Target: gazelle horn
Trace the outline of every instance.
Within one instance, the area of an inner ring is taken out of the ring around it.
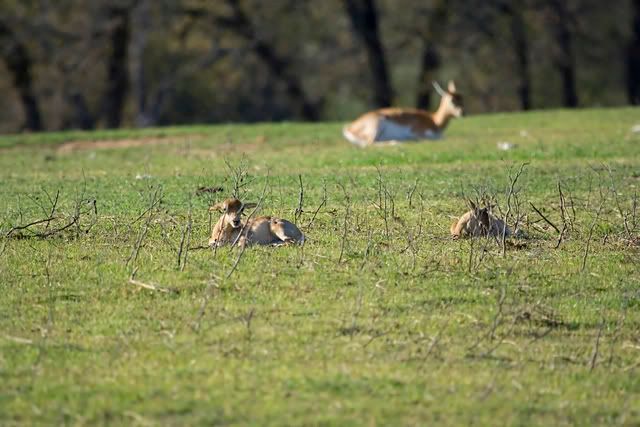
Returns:
[[[437,93],[441,96],[444,96],[447,92],[443,90],[443,89],[436,81],[432,81],[432,84]]]

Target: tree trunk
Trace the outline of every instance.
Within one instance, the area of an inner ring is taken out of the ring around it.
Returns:
[[[510,24],[510,29],[515,57],[518,77],[518,85],[517,92],[522,110],[530,110],[532,106],[531,103],[531,89],[532,83],[530,70],[529,53],[529,43],[526,30],[526,24],[523,18],[521,7],[523,2],[516,1],[514,6],[514,1],[508,0],[500,5],[501,11],[508,17]]]
[[[85,130],[90,130],[95,129],[95,120],[88,107],[85,98],[79,93],[74,93],[68,96],[68,101],[73,110],[73,116],[70,122],[70,126],[74,128],[79,128]]]
[[[553,0],[551,3],[556,21],[556,42],[558,45],[560,56],[556,62],[556,65],[561,77],[563,98],[563,106],[573,108],[578,106],[578,98],[576,86],[576,71],[575,56],[573,44],[573,36],[571,32],[570,15],[564,0]]]
[[[108,11],[109,18],[113,25],[110,38],[111,51],[108,60],[107,79],[108,77],[104,108],[105,122],[107,128],[116,128],[120,126],[122,121],[122,114],[129,86],[128,69],[128,49],[130,34],[129,9],[122,7],[111,7]]]
[[[131,90],[136,108],[136,126],[141,127],[147,127],[156,125],[159,121],[160,105],[153,102],[158,100],[150,96],[146,76],[145,62],[144,59],[148,43],[148,37],[151,27],[151,0],[139,0],[131,14],[131,21],[132,25],[131,40],[129,55]]]
[[[635,105],[640,105],[640,0],[632,0],[632,37],[627,49],[627,58],[626,62],[627,66],[627,74],[626,78],[627,82],[627,94],[630,104]]]
[[[422,109],[429,109],[431,101],[431,96],[433,92],[432,83],[435,79],[435,75],[441,64],[441,56],[438,48],[444,36],[446,25],[447,27],[448,13],[447,0],[439,0],[432,11],[426,24],[427,28],[423,40],[423,48],[418,80],[416,107]]]
[[[8,47],[0,51],[9,71],[12,75],[14,85],[20,96],[24,111],[25,117],[25,121],[24,128],[35,131],[43,130],[43,128],[39,105],[33,89],[32,66],[33,68],[32,60],[26,47],[16,36],[10,28],[0,21],[0,40]]]
[[[278,76],[284,81],[286,92],[304,119],[314,121],[318,120],[319,116],[317,109],[307,98],[302,88],[302,84],[295,75],[289,73],[289,67],[287,62],[276,53],[272,46],[261,40],[257,40],[254,44],[253,49],[255,53],[267,66],[273,75]]]
[[[378,16],[376,8],[373,0],[344,0],[347,12],[352,24],[354,30],[364,44],[366,51],[373,79],[374,91],[374,95],[373,102],[376,107],[385,107],[391,105],[393,98],[393,94],[384,52],[379,33]]]
[[[425,40],[424,45],[420,70],[419,74],[417,94],[416,107],[420,109],[428,109],[431,103],[432,87],[432,83],[435,79],[435,74],[441,63],[440,55],[436,46],[432,41]]]
[[[227,3],[233,11],[233,15],[229,18],[220,18],[216,20],[218,24],[231,30],[249,42],[254,53],[265,65],[276,79],[278,79],[285,85],[285,91],[298,113],[304,120],[315,121],[319,119],[319,112],[317,107],[307,96],[303,88],[302,83],[296,75],[291,72],[291,67],[289,63],[285,58],[278,54],[274,47],[259,37],[257,32],[252,22],[237,0],[227,0]]]

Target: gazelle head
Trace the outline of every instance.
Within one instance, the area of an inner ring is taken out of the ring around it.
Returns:
[[[478,207],[473,201],[469,199],[468,201],[472,212],[472,219],[476,224],[480,226],[483,234],[489,232],[492,227],[492,220],[496,220],[492,215],[492,210],[495,206],[485,202],[486,203],[484,207]]]
[[[445,91],[438,83],[434,81],[433,84],[435,90],[441,97],[440,109],[444,109],[445,113],[450,116],[457,118],[461,117],[463,114],[463,101],[462,96],[456,90],[455,84],[452,80],[448,82],[448,89]]]
[[[229,198],[210,207],[208,211],[217,211],[223,213],[222,220],[225,227],[228,226],[238,230],[242,225],[242,215],[245,208],[253,208],[258,205],[255,203],[243,203],[239,200],[235,198]]]

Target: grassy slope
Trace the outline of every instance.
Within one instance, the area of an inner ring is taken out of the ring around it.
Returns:
[[[392,424],[636,424],[640,423],[638,249],[629,240],[610,189],[614,182],[622,211],[630,211],[640,175],[640,136],[628,132],[640,119],[637,108],[479,116],[453,122],[445,141],[359,150],[340,139],[340,124],[290,124],[180,128],[157,130],[0,137],[0,161],[0,229],[45,218],[48,198],[60,190],[59,212],[70,213],[77,197],[97,200],[98,221],[89,233],[78,235],[74,226],[45,240],[25,236],[0,241],[0,424],[149,424]],[[244,188],[247,200],[257,200],[267,183],[263,212],[293,218],[298,201],[298,173],[303,177],[305,214],[301,223],[310,240],[303,251],[298,248],[253,248],[245,252],[231,282],[224,280],[239,252],[232,250],[191,250],[184,272],[176,268],[177,254],[190,205],[193,209],[192,245],[204,244],[208,236],[207,198],[193,196],[197,186],[222,185],[228,194],[231,183],[224,159],[237,166],[245,155],[253,180]],[[494,243],[449,240],[448,225],[465,210],[465,197],[479,191],[494,193],[505,210],[508,174],[525,161],[530,163],[518,182],[519,198],[528,218],[523,249],[508,248],[505,258]],[[133,148],[60,153],[54,145],[69,140],[163,136],[184,138],[184,142]],[[530,209],[529,200],[560,226],[557,180],[574,201],[575,225],[557,250],[557,235]],[[155,212],[136,262],[125,264],[146,221],[150,195],[161,187],[163,202]],[[141,290],[126,282],[134,264],[141,280],[181,289],[179,296]],[[377,207],[380,174],[394,200],[396,220]],[[208,282],[216,285],[198,328],[194,328]],[[324,187],[329,200],[310,227],[306,227],[322,199]],[[509,152],[496,150],[497,140],[519,144]],[[341,246],[346,211],[347,240]],[[82,227],[92,220],[89,214],[82,216]],[[417,181],[410,209],[408,195]],[[581,267],[589,239],[585,271]],[[600,216],[595,211],[606,200]]]

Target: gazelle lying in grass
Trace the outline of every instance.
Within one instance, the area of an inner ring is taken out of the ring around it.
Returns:
[[[427,139],[440,139],[451,118],[461,117],[463,113],[462,98],[456,91],[454,81],[449,81],[448,90],[444,91],[436,82],[432,83],[437,91],[441,96],[440,106],[434,114],[423,110],[404,108],[385,108],[368,112],[343,128],[343,134],[345,138],[354,144],[364,147],[375,143]]]
[[[490,207],[479,208],[471,201],[469,201],[471,209],[451,225],[450,231],[454,239],[462,237],[484,237],[488,236],[497,237],[501,237],[504,231],[506,237],[512,235],[510,228],[500,219],[492,215]]]
[[[209,208],[209,211],[217,211],[223,213],[214,226],[209,241],[209,246],[222,246],[228,244],[241,246],[254,244],[265,245],[278,245],[290,243],[300,243],[304,242],[305,237],[295,224],[283,219],[266,216],[254,218],[243,222],[242,215],[247,208],[251,209],[256,207],[257,203],[242,203],[239,199],[230,198]]]

